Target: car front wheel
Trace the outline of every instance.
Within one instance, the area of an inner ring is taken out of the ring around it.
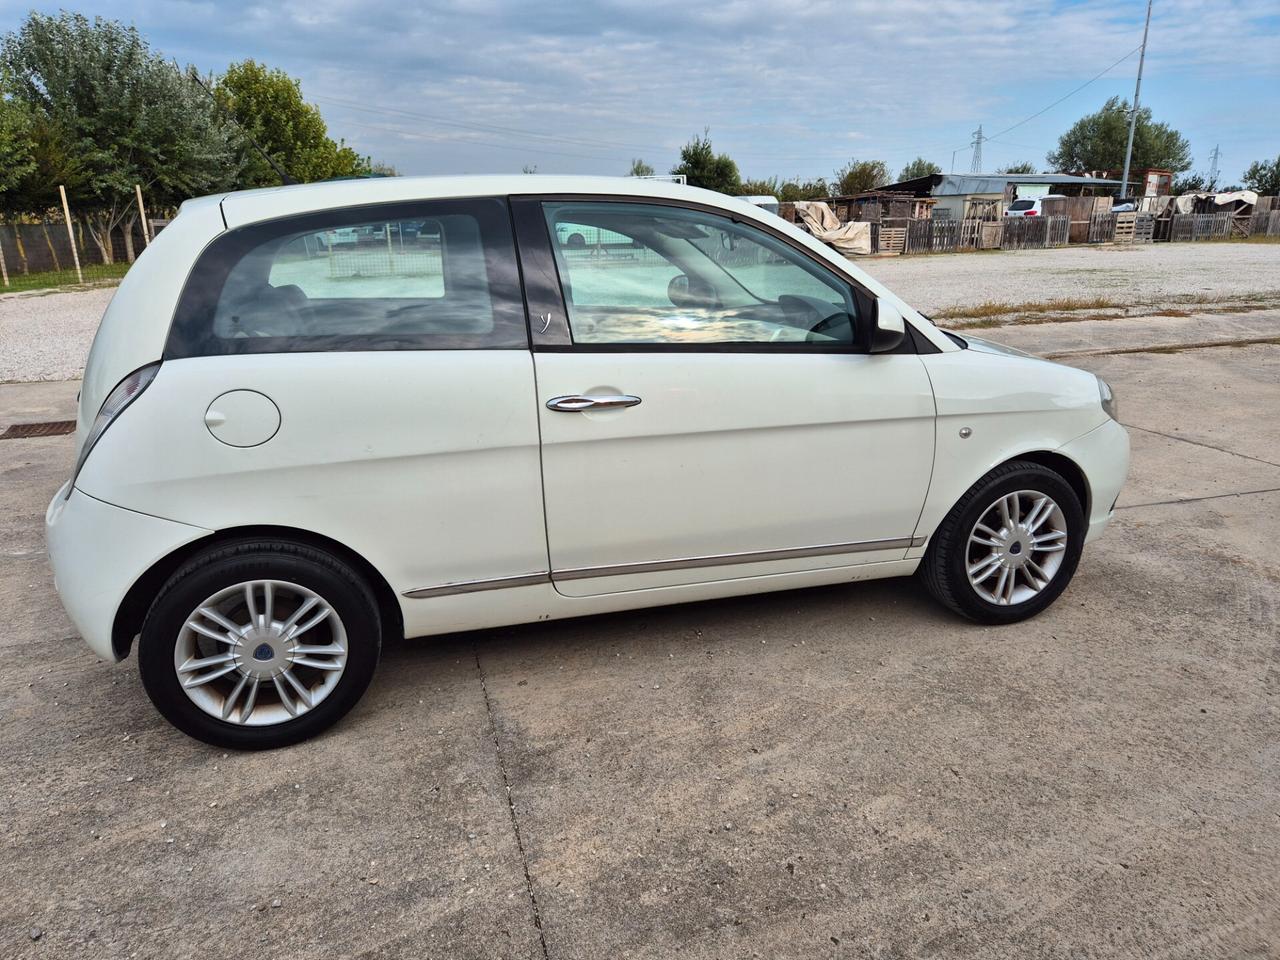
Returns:
[[[381,627],[376,602],[358,574],[338,558],[307,546],[281,541],[249,541],[220,545],[197,556],[171,577],[155,600],[142,629],[138,659],[143,684],[156,707],[176,727],[194,738],[221,747],[257,749],[279,747],[305,740],[337,722],[358,700],[370,682],[379,656]]]
[[[1059,473],[1037,463],[1016,461],[998,466],[975,484],[950,511],[934,534],[919,572],[929,592],[943,605],[974,620],[994,624],[1012,623],[1032,617],[1048,607],[1067,587],[1075,571],[1083,546],[1085,525],[1082,505],[1074,489]]]

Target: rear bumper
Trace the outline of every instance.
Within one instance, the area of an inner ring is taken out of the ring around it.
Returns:
[[[1129,436],[1122,426],[1109,418],[1106,423],[1065,445],[1060,451],[1080,466],[1085,475],[1090,491],[1090,511],[1086,543],[1103,532],[1113,515],[1114,507],[1127,475],[1130,459]]]
[[[66,484],[55,495],[46,512],[46,540],[56,588],[68,614],[89,647],[101,658],[111,661],[119,659],[112,645],[113,626],[120,604],[131,587],[155,563],[179,547],[211,532],[202,528],[166,520],[107,504],[74,489],[68,499]]]

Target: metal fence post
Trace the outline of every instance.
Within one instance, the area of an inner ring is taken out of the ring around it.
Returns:
[[[77,274],[78,283],[83,284],[83,277],[71,221],[65,186],[60,184],[59,189],[66,227]]]

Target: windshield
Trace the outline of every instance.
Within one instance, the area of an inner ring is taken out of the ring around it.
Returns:
[[[1031,209],[1034,205],[1034,201],[1030,200],[1016,200],[1010,207],[1010,209],[1018,211]]]

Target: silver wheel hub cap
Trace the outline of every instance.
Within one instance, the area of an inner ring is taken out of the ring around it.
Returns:
[[[969,583],[980,597],[996,605],[1014,605],[1026,602],[1042,592],[1054,578],[1061,566],[1068,540],[1065,516],[1056,502],[1045,494],[1031,490],[1021,490],[1001,497],[984,511],[969,536],[966,558]]]
[[[239,583],[211,595],[189,615],[175,643],[174,666],[182,691],[205,713],[231,723],[260,726],[283,723],[312,710],[332,693],[346,668],[348,639],[339,616],[323,598],[306,587],[279,580],[257,580]]]

